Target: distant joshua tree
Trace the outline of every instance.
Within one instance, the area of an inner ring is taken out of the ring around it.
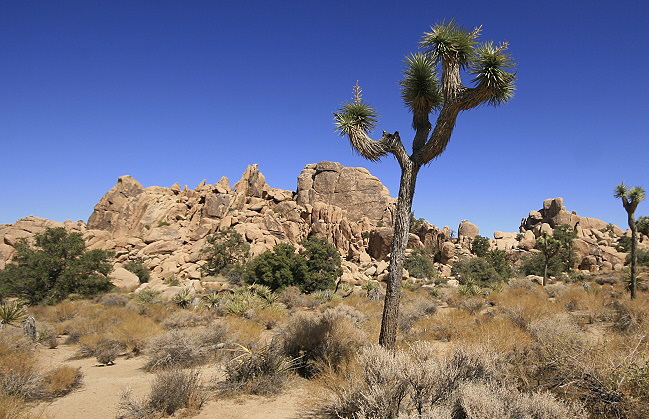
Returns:
[[[630,248],[631,252],[631,275],[629,287],[631,295],[631,298],[636,298],[636,275],[637,253],[637,243],[638,239],[637,234],[637,228],[635,220],[635,211],[639,203],[645,199],[646,195],[645,190],[641,187],[637,186],[629,189],[623,182],[621,184],[616,186],[614,192],[614,197],[621,199],[628,216],[628,223],[631,230],[631,244]]]
[[[395,346],[404,255],[408,239],[411,209],[419,169],[443,153],[449,141],[459,113],[484,104],[496,106],[507,102],[513,97],[515,74],[506,70],[514,66],[508,54],[504,53],[508,46],[506,42],[496,47],[492,42],[476,43],[481,26],[469,31],[459,26],[452,20],[432,26],[431,32],[425,32],[418,46],[424,51],[408,55],[405,59],[404,79],[400,82],[402,99],[413,115],[412,124],[415,133],[412,145],[412,154],[408,154],[397,131],[391,134],[384,131],[380,140],[372,140],[368,135],[378,122],[376,110],[363,101],[358,83],[354,88],[354,100],[344,104],[334,114],[337,132],[348,138],[354,150],[368,160],[377,161],[389,153],[394,155],[401,167],[400,186],[394,224],[394,237],[391,249],[391,257],[379,343],[385,347],[391,348]],[[462,69],[473,75],[473,87],[464,87],[461,77]],[[434,129],[428,116],[434,111],[439,111]],[[437,71],[441,68],[441,82]]]

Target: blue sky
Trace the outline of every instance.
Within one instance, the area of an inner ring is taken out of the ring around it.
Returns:
[[[378,132],[399,130],[408,148],[411,140],[410,116],[400,100],[398,83],[406,54],[414,51],[423,32],[444,19],[454,18],[465,27],[483,25],[482,40],[508,41],[518,69],[517,91],[513,102],[498,108],[482,107],[461,114],[447,151],[420,172],[413,207],[417,216],[456,229],[460,220],[469,219],[487,236],[495,230],[514,231],[530,210],[540,209],[543,199],[562,196],[568,209],[626,227],[626,215],[620,202],[612,198],[613,187],[621,181],[649,188],[649,86],[646,75],[649,65],[649,3],[641,1],[402,1],[355,2],[351,1],[65,1],[1,0],[0,5],[0,175],[5,185],[0,202],[0,223],[11,223],[30,214],[57,220],[87,220],[95,204],[122,174],[130,174],[145,186],[197,185],[203,178],[213,184],[226,175],[234,184],[249,164],[258,163],[270,186],[295,190],[297,176],[306,164],[326,160],[368,168],[397,196],[399,167],[392,157],[373,164],[353,154],[347,142],[334,132],[331,112],[351,97],[351,87],[359,80],[364,99],[380,110]],[[649,215],[649,203],[640,204],[636,215]]]

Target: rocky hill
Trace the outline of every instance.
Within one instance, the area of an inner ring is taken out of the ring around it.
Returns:
[[[198,289],[207,286],[215,286],[204,279],[199,266],[204,263],[202,251],[206,236],[231,226],[250,242],[252,255],[258,255],[281,242],[297,243],[309,236],[325,237],[336,246],[345,260],[343,280],[354,284],[371,279],[381,279],[385,276],[392,234],[392,218],[396,201],[382,183],[363,168],[346,167],[332,161],[307,165],[299,175],[295,192],[270,187],[256,165],[249,166],[233,187],[225,176],[216,184],[200,183],[194,190],[176,184],[169,188],[155,186],[146,188],[130,176],[122,176],[97,204],[87,223],[80,221],[59,223],[35,217],[27,217],[13,224],[0,226],[0,270],[10,261],[17,240],[31,237],[49,227],[61,226],[83,234],[90,249],[112,250],[117,255],[113,275],[116,284],[129,288],[138,287],[137,277],[121,267],[129,260],[142,259],[152,272],[152,280],[146,286],[161,286],[164,279],[172,278]],[[495,232],[492,247],[508,251],[514,260],[532,251],[537,237],[544,231],[551,232],[556,225],[567,224],[576,230],[578,238],[575,242],[580,268],[591,271],[621,269],[626,255],[615,250],[616,243],[627,233],[619,228],[599,220],[579,216],[566,210],[561,198],[547,199],[540,210],[530,212],[517,233]],[[440,229],[423,220],[410,236],[409,247],[427,249],[438,256],[437,266],[443,276],[450,276],[450,265],[462,255],[469,255],[472,239],[480,233],[478,227],[467,221],[460,223],[457,238],[452,238],[448,226]]]

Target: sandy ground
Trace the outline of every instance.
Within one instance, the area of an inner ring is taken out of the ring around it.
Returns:
[[[94,358],[73,359],[77,346],[61,345],[56,349],[39,348],[39,361],[44,371],[63,364],[80,368],[84,375],[81,387],[66,396],[53,401],[36,404],[32,410],[33,416],[51,419],[94,419],[115,418],[119,412],[118,407],[122,393],[129,387],[133,398],[138,399],[144,398],[148,394],[154,375],[142,369],[147,359],[143,356],[128,359],[123,357],[117,358],[113,366],[99,366]],[[307,380],[295,379],[284,392],[276,396],[266,397],[245,395],[218,399],[211,397],[195,418],[260,419],[266,418],[279,419],[298,418],[304,410],[305,402],[308,398]],[[202,376],[205,381],[222,375],[221,368],[202,368]]]

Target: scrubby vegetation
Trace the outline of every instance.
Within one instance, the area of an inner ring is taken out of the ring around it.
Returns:
[[[381,418],[396,417],[578,417],[598,416],[632,418],[649,415],[649,368],[648,359],[649,305],[646,298],[629,299],[620,275],[614,280],[599,281],[599,276],[583,277],[589,284],[554,281],[544,287],[524,277],[506,280],[488,260],[488,253],[460,272],[460,287],[406,288],[402,302],[397,347],[393,352],[373,345],[378,336],[381,302],[372,300],[363,287],[328,292],[337,298],[323,299],[290,286],[279,292],[259,284],[219,293],[196,294],[196,303],[184,308],[173,302],[142,299],[140,295],[109,294],[94,300],[65,300],[55,305],[30,306],[25,313],[36,317],[41,343],[53,338],[77,348],[77,356],[96,358],[98,365],[118,364],[126,357],[143,356],[151,381],[151,392],[139,399],[126,392],[119,406],[122,417],[153,417],[196,411],[209,400],[245,393],[263,395],[282,393],[299,380],[309,379],[315,397],[305,406],[313,417]],[[26,413],[26,401],[63,396],[83,384],[80,370],[63,365],[43,371],[35,367],[35,343],[24,338],[16,320],[0,330],[0,408]],[[472,267],[478,267],[474,287],[488,286],[489,292],[466,293],[461,275],[473,275]],[[222,365],[223,376],[204,375],[205,368]]]
[[[0,271],[0,297],[13,296],[22,298],[31,303],[38,303],[42,301],[53,302],[60,301],[72,293],[88,296],[107,291],[113,287],[107,275],[113,269],[109,261],[112,255],[108,252],[100,250],[86,250],[84,241],[80,233],[67,233],[64,228],[51,228],[34,236],[34,246],[30,245],[25,239],[15,244],[16,253],[13,262]]]

